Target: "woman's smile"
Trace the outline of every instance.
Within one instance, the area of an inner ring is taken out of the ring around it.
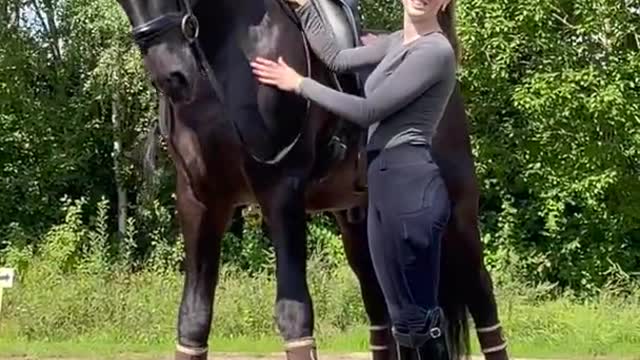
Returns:
[[[418,10],[421,10],[425,8],[428,4],[426,1],[418,0],[410,0],[411,6]]]
[[[403,0],[405,8],[405,12],[410,16],[414,18],[421,18],[427,16],[433,12],[432,6],[437,6],[438,1],[428,0]]]

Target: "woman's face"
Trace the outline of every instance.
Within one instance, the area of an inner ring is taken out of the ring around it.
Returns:
[[[449,0],[402,0],[403,5],[405,11],[409,17],[413,20],[421,20],[423,21],[436,16],[441,9],[447,4],[449,3]]]

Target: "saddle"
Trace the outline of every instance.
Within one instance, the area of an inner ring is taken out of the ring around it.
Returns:
[[[326,174],[331,165],[344,159],[349,148],[357,147],[358,151],[358,157],[355,164],[357,176],[354,185],[354,191],[363,192],[367,190],[366,171],[366,154],[365,150],[367,131],[356,125],[341,119],[336,125],[329,137],[328,142],[319,149],[318,154],[319,162],[315,174]],[[357,47],[362,44],[360,37],[362,32],[358,12],[358,0],[309,0],[316,7],[326,27],[331,31],[333,38],[341,49]],[[356,95],[362,95],[364,91],[362,81],[359,74],[352,73],[344,74],[333,73],[334,85],[341,91]]]
[[[359,35],[361,31],[358,13],[358,0],[310,0],[316,7],[326,24],[332,31],[333,36],[340,48],[350,48],[360,45]]]

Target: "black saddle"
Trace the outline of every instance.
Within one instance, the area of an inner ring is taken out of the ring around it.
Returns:
[[[349,148],[358,147],[360,155],[358,161],[354,165],[358,170],[358,176],[354,185],[354,192],[366,191],[366,161],[364,149],[366,142],[366,131],[355,124],[342,120],[337,125],[325,146],[319,151],[318,173],[325,173],[333,163],[344,160]],[[308,0],[318,11],[326,28],[330,31],[333,38],[340,49],[354,48],[361,45],[361,28],[358,10],[358,0]],[[360,78],[359,74],[353,73],[338,74],[334,73],[334,84],[343,92],[359,95],[363,95],[363,82]]]
[[[334,38],[341,48],[347,48],[354,47],[359,45],[360,24],[358,14],[358,0],[309,0],[316,6],[328,27],[332,29]]]
[[[332,33],[333,38],[341,49],[351,48],[360,46],[361,27],[358,12],[358,0],[309,0],[315,6],[322,18],[326,26]],[[362,82],[357,74],[336,74],[338,85],[344,91],[352,93],[362,93]]]
[[[367,131],[356,125],[347,121],[340,120],[325,140],[320,142],[317,152],[317,158],[312,177],[320,181],[324,179],[332,165],[345,159],[348,149],[357,148],[359,156],[355,164],[357,175],[354,185],[354,192],[362,192],[367,190],[366,173],[366,155],[365,148]],[[358,10],[358,0],[308,0],[316,7],[325,25],[340,49],[352,48],[362,45],[361,37],[362,33]],[[360,74],[352,73],[339,74],[333,73],[334,84],[340,91],[359,95],[363,95],[363,82],[360,78]],[[359,221],[363,219],[363,208],[354,208],[347,212],[349,221]],[[297,19],[289,7],[289,14]],[[286,4],[286,0],[280,0]]]
[[[358,0],[307,0],[313,2],[321,15],[326,27],[330,29],[336,42],[341,49],[352,48],[362,45],[361,38],[362,33],[358,10]],[[336,161],[343,160],[349,147],[357,147],[359,155],[355,165],[358,175],[354,183],[354,191],[359,192],[366,191],[367,187],[366,174],[366,154],[365,149],[367,131],[356,125],[341,120],[329,143],[329,157]],[[363,95],[363,82],[358,74],[352,74],[335,74],[336,85],[343,91],[354,94]],[[363,220],[365,209],[359,207],[347,210],[347,217],[349,222],[358,222]]]

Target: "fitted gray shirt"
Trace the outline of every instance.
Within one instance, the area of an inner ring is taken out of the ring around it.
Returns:
[[[455,85],[456,62],[453,49],[447,38],[443,34],[436,32],[424,35],[405,45],[402,31],[380,36],[372,44],[342,50],[337,47],[311,0],[296,9],[314,53],[332,70],[339,73],[357,71],[375,66],[365,83],[364,97],[343,93],[323,85],[308,77],[303,78],[298,93],[342,118],[369,129],[368,149],[378,149],[395,146],[402,143],[430,144],[433,136]]]

